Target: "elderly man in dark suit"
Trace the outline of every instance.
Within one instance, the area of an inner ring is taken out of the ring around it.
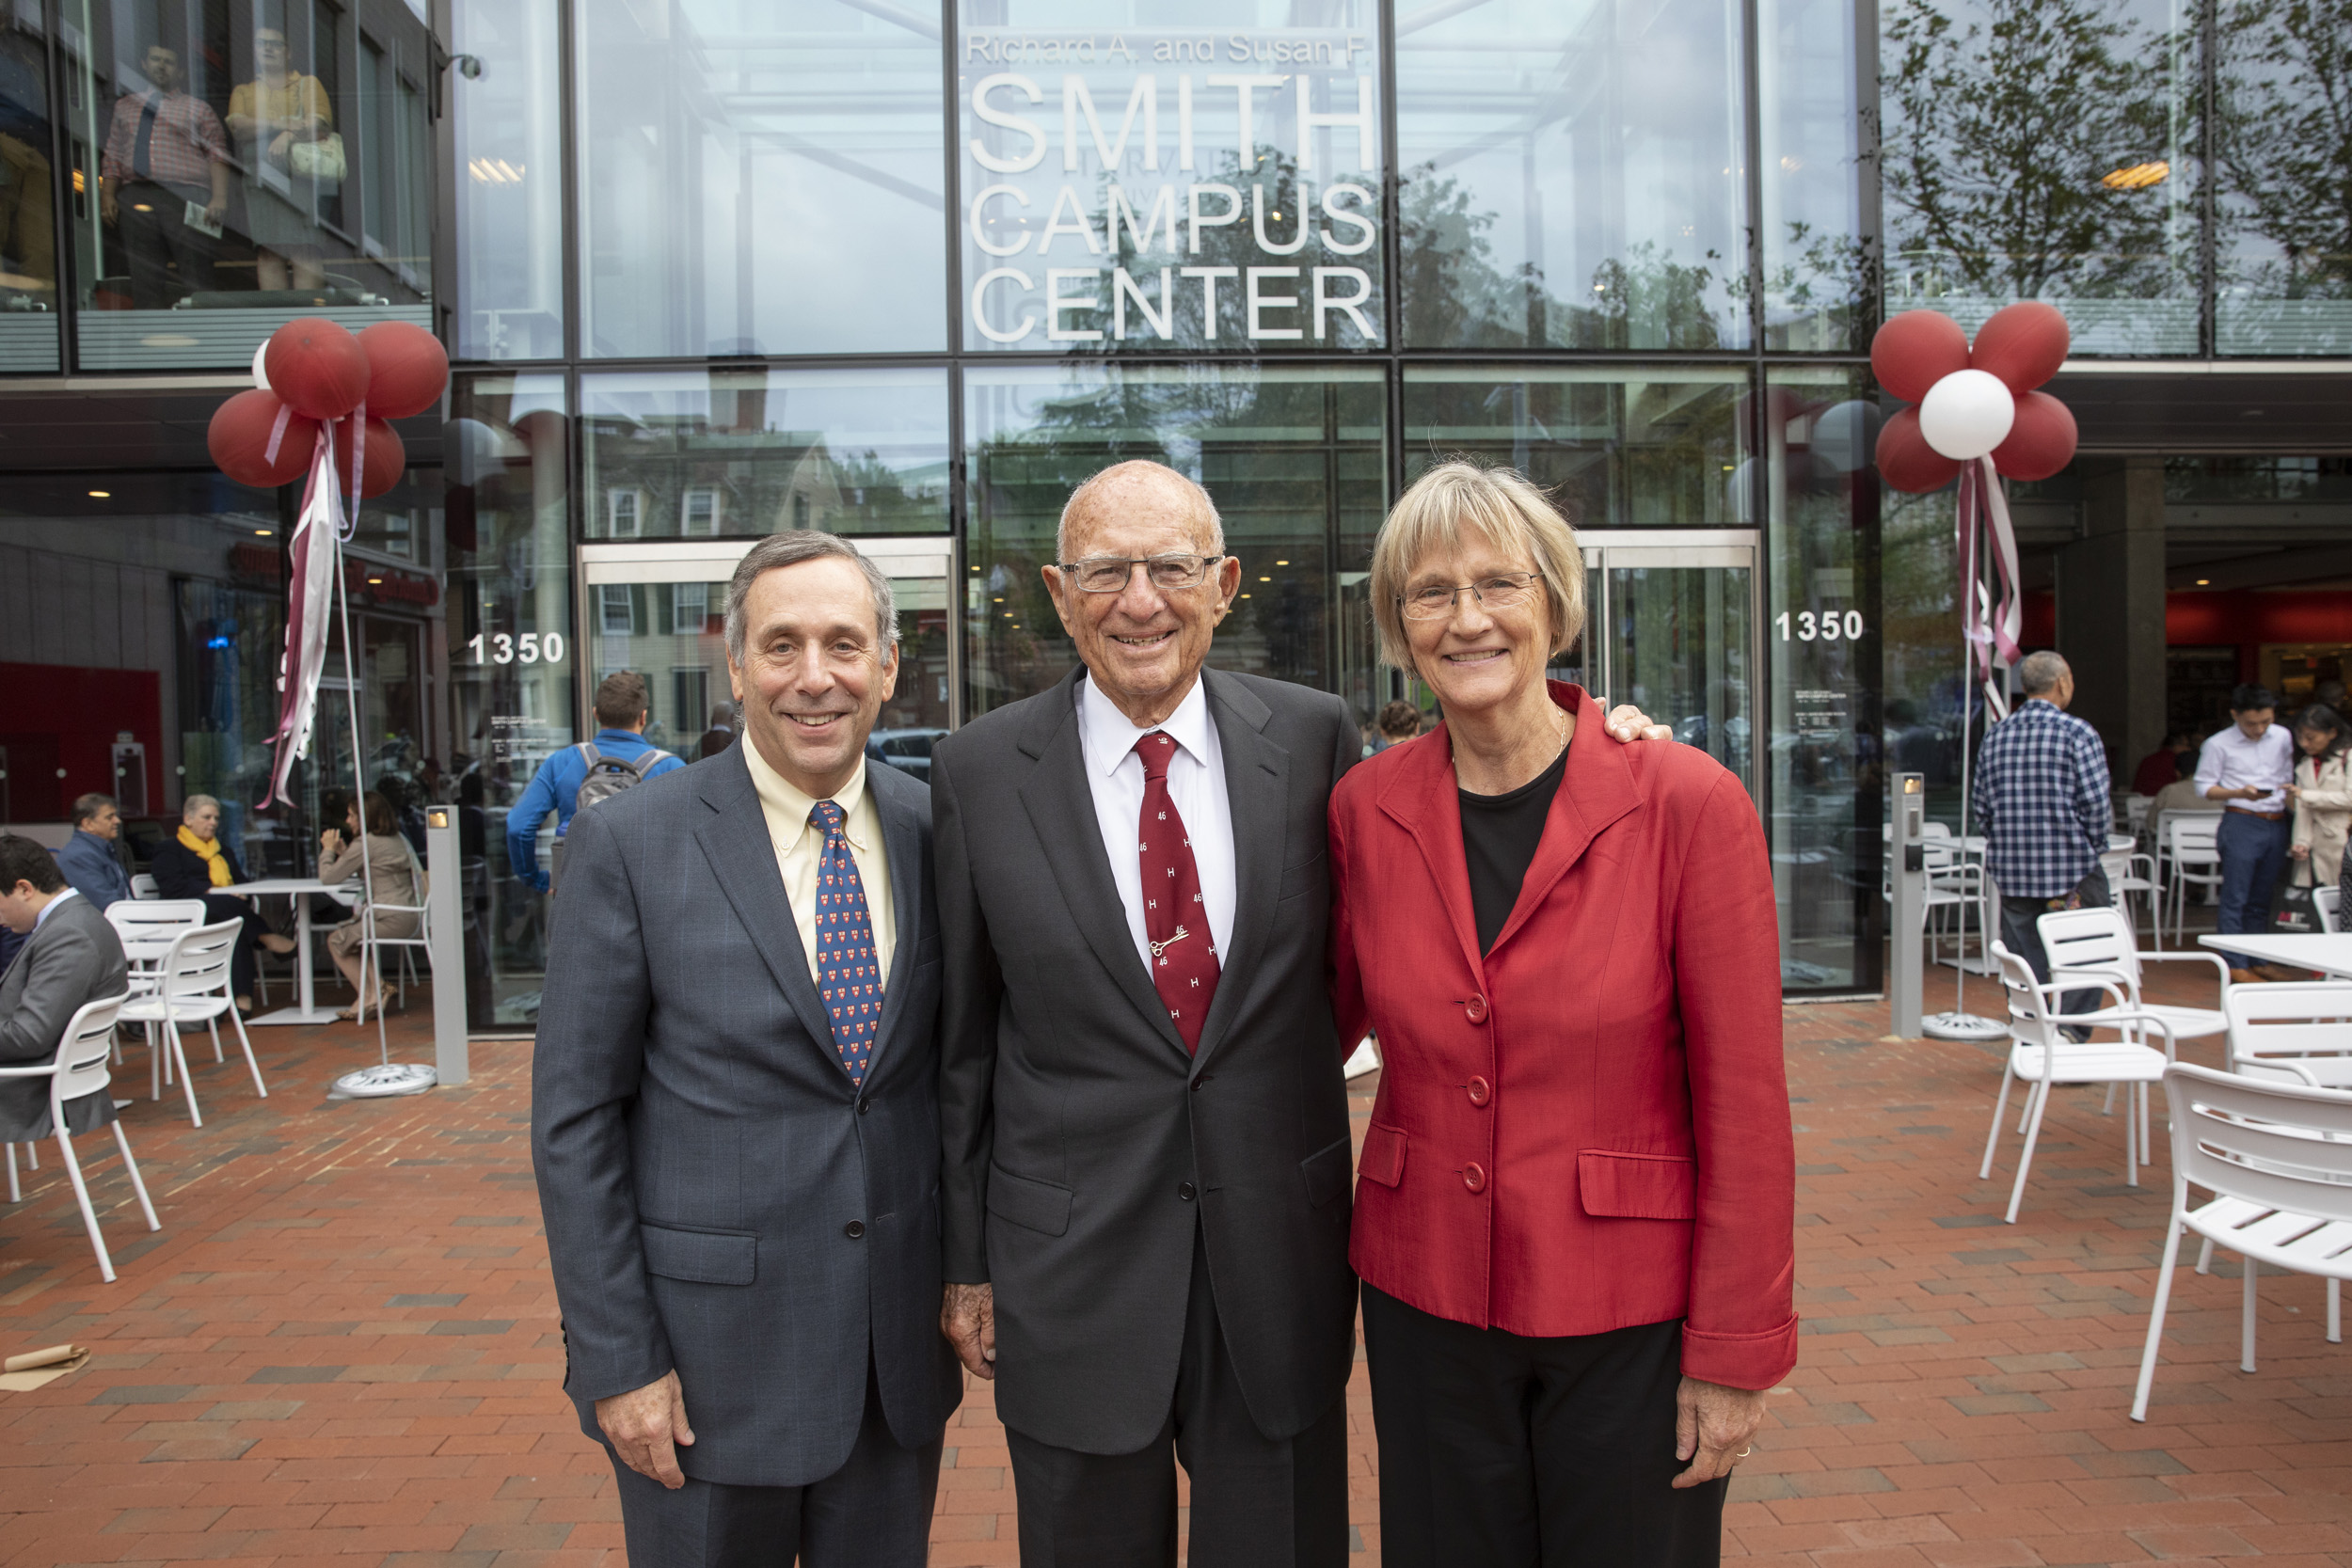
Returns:
[[[91,1001],[121,996],[128,990],[126,959],[119,937],[101,911],[68,884],[48,849],[19,835],[0,835],[0,924],[27,939],[0,979],[0,1066],[44,1062],[54,1055],[75,1011]],[[54,1134],[47,1079],[0,1080],[0,1143],[28,1142]],[[68,1131],[78,1134],[102,1129],[117,1119],[110,1094],[102,1090],[66,1102]]]
[[[1326,990],[1327,805],[1333,784],[1362,750],[1355,721],[1338,698],[1282,682],[1202,668],[1242,578],[1207,493],[1171,468],[1131,461],[1098,473],[1070,498],[1046,581],[1085,667],[1044,693],[991,713],[936,746],[932,776],[946,988],[941,1086],[946,1330],[969,1370],[996,1380],[1018,1495],[1023,1563],[1173,1564],[1179,1460],[1190,1475],[1191,1560],[1230,1565],[1343,1564],[1348,1557],[1344,1389],[1352,1362],[1356,1282],[1346,1260],[1351,1157],[1339,1040]],[[1629,736],[1640,718],[1621,709],[1611,723]]]
[[[888,578],[851,546],[826,534],[795,531],[755,546],[729,586],[726,623],[732,685],[745,715],[745,743],[610,798],[574,817],[554,911],[534,1066],[532,1144],[575,1400],[584,1429],[613,1453],[631,1564],[914,1568],[925,1560],[945,1421],[961,1398],[961,1377],[935,1323],[940,1292],[936,1021],[940,988],[928,788],[902,772],[865,766],[864,744],[898,677],[896,615]]]

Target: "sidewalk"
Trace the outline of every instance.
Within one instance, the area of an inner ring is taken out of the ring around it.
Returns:
[[[52,1146],[18,1209],[0,1208],[0,1351],[77,1339],[99,1352],[88,1367],[33,1393],[0,1394],[0,1561],[11,1566],[183,1562],[536,1568],[621,1562],[610,1470],[560,1396],[561,1353],[528,1155],[528,1043],[475,1043],[473,1085],[399,1101],[330,1102],[326,1084],[375,1055],[373,1029],[258,1030],[272,1098],[257,1101],[238,1061],[196,1071],[207,1125],[192,1131],[176,1101],[135,1105],[127,1122],[166,1229],[146,1235],[115,1161],[83,1139],[120,1281],[100,1282]],[[2102,1117],[2092,1090],[2056,1095],[2020,1225],[1999,1223],[2017,1141],[2009,1137],[1993,1182],[1974,1180],[2000,1061],[1986,1048],[1886,1040],[1883,1006],[1833,1005],[1786,1009],[1799,1155],[1799,1305],[1807,1321],[1803,1358],[1732,1494],[1725,1556],[1778,1565],[1962,1568],[2255,1559],[2280,1565],[2352,1564],[2352,1356],[2323,1340],[2324,1286],[2307,1277],[2264,1278],[2260,1372],[2236,1371],[2237,1263],[2180,1279],[2149,1425],[2125,1418],[2169,1193],[2168,1165],[2123,1186],[2121,1120]],[[1015,1524],[1003,1437],[981,1385],[949,1431],[932,1561],[943,1567],[1015,1561]],[[1358,1560],[1377,1563],[1376,1459],[1361,1368],[1351,1390]],[[422,1056],[423,1009],[400,1019],[395,1056]],[[145,1096],[143,1059],[118,1086]],[[1367,1080],[1352,1101],[1359,1123],[1373,1103]]]

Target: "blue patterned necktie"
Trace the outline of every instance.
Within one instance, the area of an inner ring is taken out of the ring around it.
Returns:
[[[882,987],[866,894],[844,831],[845,814],[836,802],[822,800],[813,806],[809,820],[825,834],[819,860],[817,902],[816,962],[820,990],[828,1010],[836,1047],[854,1083],[861,1086],[869,1066],[882,1004]]]

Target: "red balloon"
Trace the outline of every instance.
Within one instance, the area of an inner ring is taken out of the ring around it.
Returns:
[[[274,488],[303,476],[314,455],[318,425],[311,420],[289,412],[274,462],[267,457],[269,444],[284,404],[275,392],[257,388],[233,395],[216,410],[208,426],[208,450],[216,466],[232,481],[256,488]]]
[[[1970,366],[1967,337],[1955,321],[1940,312],[1921,309],[1900,313],[1884,322],[1874,337],[1871,348],[1871,368],[1881,386],[1893,396],[1915,405],[1943,376]]]
[[[407,322],[381,322],[363,329],[357,337],[372,370],[366,397],[370,414],[395,420],[421,414],[437,404],[448,378],[448,357],[441,344],[427,330]]]
[[[2017,398],[2014,421],[2010,436],[1991,453],[1997,473],[2011,479],[2026,481],[2048,478],[2065,467],[2075,453],[2078,437],[2076,422],[2068,406],[2056,397],[2040,391],[2026,391]]]
[[[263,367],[272,389],[298,413],[319,420],[340,419],[360,404],[369,393],[370,360],[356,338],[341,325],[322,318],[302,318],[288,323],[272,335],[264,352]]]
[[[2060,369],[2070,346],[2071,335],[2064,315],[2049,304],[2029,301],[2008,306],[1995,313],[1979,329],[1970,359],[1971,367],[1992,372],[2020,396],[2047,382]]]
[[[396,432],[383,420],[370,415],[365,420],[366,434],[359,493],[364,499],[382,495],[398,484],[405,470],[405,447]],[[359,422],[357,419],[339,421],[332,430],[340,491],[347,498],[350,492],[355,427]]]
[[[1910,493],[1927,493],[1939,489],[1956,478],[1963,465],[1938,452],[1925,441],[1915,408],[1905,408],[1888,420],[1881,430],[1876,447],[1876,461],[1883,481],[1893,489]]]

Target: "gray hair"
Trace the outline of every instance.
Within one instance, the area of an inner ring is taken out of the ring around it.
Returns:
[[[1220,515],[1204,487],[1177,470],[1156,462],[1137,459],[1118,463],[1092,475],[1073,491],[1060,515],[1056,534],[1056,562],[1070,560],[1069,540],[1073,515],[1082,509],[1082,502],[1090,502],[1098,489],[1117,486],[1151,476],[1166,475],[1191,490],[1207,523],[1210,554],[1223,555],[1225,546]]]
[[[898,641],[898,611],[890,580],[879,566],[845,539],[815,531],[798,530],[776,533],[759,542],[743,557],[729,584],[725,602],[724,631],[729,657],[738,667],[743,663],[747,631],[745,605],[754,582],[766,572],[832,556],[855,562],[865,577],[873,597],[879,639],[887,647]]]
[[[2042,696],[2055,689],[2060,680],[2072,673],[2067,661],[2055,651],[2043,650],[2027,655],[2017,667],[2018,680],[2021,690],[2027,696]]]
[[[100,792],[89,792],[79,796],[72,804],[72,818],[77,828],[83,823],[98,816],[106,808],[118,806],[118,802],[111,797]]]
[[[184,797],[183,806],[183,821],[191,820],[198,812],[208,806],[217,811],[221,809],[219,800],[208,794],[195,793]]]

